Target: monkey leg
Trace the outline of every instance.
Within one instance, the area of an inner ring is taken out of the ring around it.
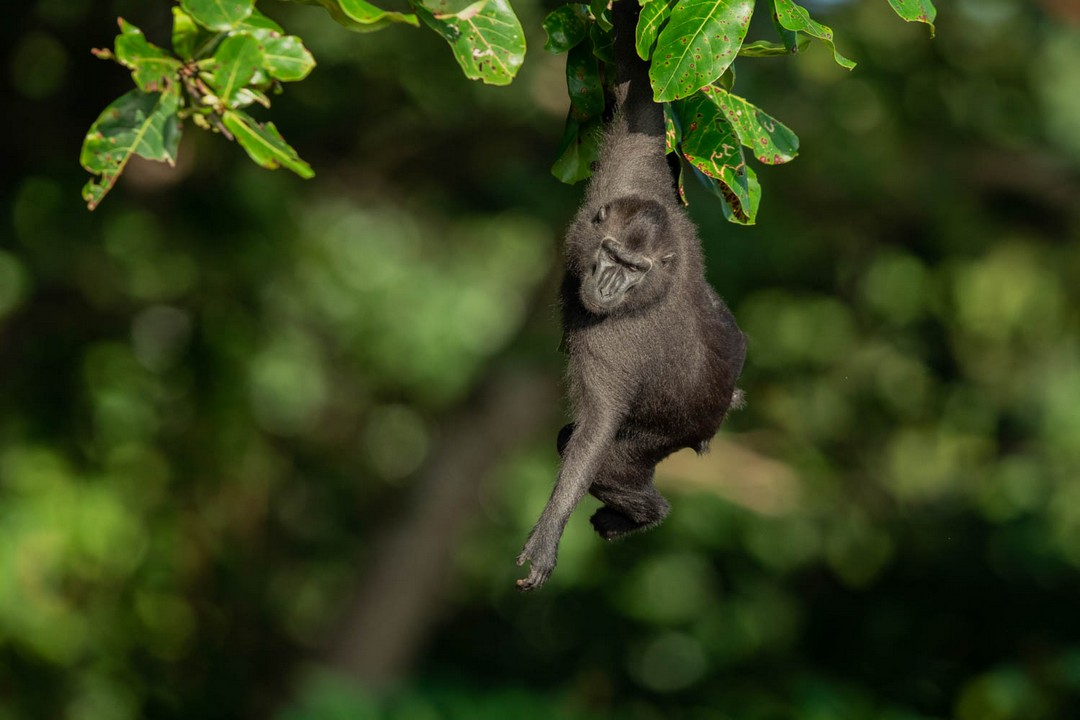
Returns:
[[[652,484],[652,470],[645,475],[644,482],[626,483],[599,482],[592,485],[590,492],[605,504],[589,519],[595,530],[603,539],[610,540],[655,526],[669,513],[670,505]]]

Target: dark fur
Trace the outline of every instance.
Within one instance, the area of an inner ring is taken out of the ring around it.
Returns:
[[[655,525],[664,518],[670,507],[652,483],[655,464],[676,450],[687,447],[703,452],[728,411],[745,355],[745,339],[729,310],[706,281],[698,233],[676,198],[666,157],[662,107],[652,101],[645,62],[636,57],[633,46],[638,4],[635,0],[617,0],[613,5],[620,86],[616,90],[617,111],[609,125],[599,160],[582,206],[566,234],[566,273],[561,290],[565,344],[569,354],[569,384],[575,422],[559,432],[558,445],[562,463],[554,491],[518,558],[518,564],[531,563],[529,575],[517,583],[521,590],[537,589],[547,580],[555,565],[559,540],[571,512],[587,491],[605,503],[590,520],[602,538],[611,539]]]

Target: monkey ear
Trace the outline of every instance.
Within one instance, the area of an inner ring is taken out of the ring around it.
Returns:
[[[605,221],[607,217],[608,213],[608,205],[602,205],[599,210],[596,217],[595,222],[599,223]]]

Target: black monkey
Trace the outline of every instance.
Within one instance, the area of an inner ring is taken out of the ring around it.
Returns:
[[[706,281],[698,233],[676,198],[665,150],[663,107],[653,101],[645,62],[637,58],[633,43],[639,7],[637,0],[616,0],[613,5],[618,83],[615,92],[616,111],[606,131],[599,160],[580,209],[566,234],[565,273],[561,294],[565,344],[569,354],[569,388],[575,421],[559,432],[558,445],[562,461],[555,489],[516,562],[532,564],[527,577],[516,582],[521,591],[542,587],[555,566],[559,539],[574,508],[587,491],[605,503],[590,519],[599,536],[609,540],[660,523],[670,508],[652,483],[655,464],[683,446],[703,452],[729,410],[745,354],[745,339],[730,311]]]

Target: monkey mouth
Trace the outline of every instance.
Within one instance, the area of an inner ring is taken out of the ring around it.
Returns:
[[[617,301],[642,280],[652,267],[652,262],[649,257],[624,249],[614,238],[606,237],[602,242],[597,254],[596,263],[593,270],[593,278],[599,300],[607,306]]]

